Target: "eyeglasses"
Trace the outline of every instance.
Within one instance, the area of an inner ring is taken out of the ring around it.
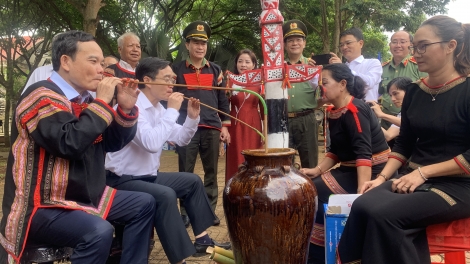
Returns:
[[[414,54],[415,52],[415,51],[419,54],[424,54],[426,51],[427,46],[429,46],[434,44],[445,43],[450,41],[439,41],[441,42],[426,43],[422,43],[415,46],[409,46],[410,54]]]
[[[391,42],[390,43],[390,44],[395,46],[399,45],[399,44],[403,46],[410,41],[393,41]]]
[[[338,48],[340,48],[340,49],[344,46],[351,46],[352,43],[357,42],[359,41],[347,41],[349,42],[341,43],[339,44]]]
[[[165,81],[165,83],[170,84],[175,84],[176,82],[176,78],[172,77],[174,78],[170,77],[166,77],[164,78],[156,78],[154,79],[159,79]]]

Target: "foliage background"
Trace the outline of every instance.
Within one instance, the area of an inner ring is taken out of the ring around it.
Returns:
[[[237,51],[243,48],[251,48],[262,61],[258,18],[261,11],[260,2],[253,0],[0,0],[0,89],[0,97],[5,97],[5,116],[9,116],[30,73],[39,66],[50,63],[50,44],[54,35],[67,30],[83,30],[95,35],[105,55],[112,55],[119,57],[116,40],[118,36],[128,31],[133,31],[140,37],[144,56],[156,56],[175,62],[186,58],[187,53],[182,42],[181,34],[185,26],[193,20],[203,20],[208,22],[212,29],[212,36],[209,43],[207,58],[221,65],[223,69],[233,69],[233,60]],[[352,26],[359,27],[364,31],[365,43],[363,54],[367,57],[377,57],[380,52],[383,60],[389,59],[388,41],[384,31],[392,31],[402,28],[413,33],[426,16],[445,12],[445,6],[451,0],[280,0],[280,9],[286,21],[294,18],[302,20],[308,27],[309,32],[305,54],[314,53],[338,52],[339,33]],[[5,135],[8,135],[9,123],[5,121]],[[5,142],[9,144],[8,137]]]

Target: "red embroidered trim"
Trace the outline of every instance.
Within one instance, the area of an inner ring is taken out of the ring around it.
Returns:
[[[135,76],[135,72],[122,68],[118,62],[116,65],[121,71],[122,69],[122,71]]]
[[[24,130],[26,127],[26,123],[28,123],[34,117],[38,115],[39,109],[45,106],[50,104],[58,108],[68,112],[70,110],[65,106],[54,102],[50,99],[48,98],[44,98],[40,100],[40,101],[35,107],[21,118],[21,126]]]
[[[73,111],[74,114],[78,119],[82,111],[88,107],[88,104],[86,103],[82,103],[80,104],[75,102],[71,102],[71,104]]]
[[[357,160],[356,161],[356,167],[362,166],[366,166],[371,167],[372,165],[372,164],[371,160],[359,159]]]
[[[314,223],[314,225],[310,239],[310,243],[320,246],[325,246],[324,243],[325,243],[324,238],[324,232],[325,232],[323,224]]]
[[[117,110],[119,113],[119,114],[128,119],[134,119],[138,118],[138,111],[138,107],[136,105],[131,111],[132,114],[133,110],[137,110],[133,112],[136,112],[137,113],[137,114],[136,114],[132,116],[127,114],[123,112],[122,108],[118,105]]]
[[[331,173],[330,171],[327,172],[322,174],[321,177],[326,186],[328,187],[333,194],[348,194],[348,192],[342,188],[343,187],[339,184]]]
[[[42,177],[44,166],[45,153],[45,149],[44,148],[40,148],[38,166],[38,170],[37,174],[36,185],[33,196],[33,200],[34,204],[32,213],[27,225],[25,235],[18,258],[17,259],[14,255],[13,258],[19,262],[21,258],[25,248],[32,220],[37,210],[40,206],[41,204],[40,200],[41,200],[40,192],[41,188]]]
[[[102,217],[104,219],[106,219],[108,215],[115,196],[116,190],[117,189],[113,189],[111,194],[110,197],[108,204],[109,206],[108,205]]]
[[[398,157],[391,155],[389,155],[389,160],[391,158],[395,159],[399,161],[403,164],[405,164],[406,161],[403,160]]]
[[[82,111],[88,107],[88,104],[86,103],[82,103],[80,104],[75,102],[71,102],[71,103],[73,110],[74,115],[75,115],[78,119]],[[96,144],[102,141],[103,139],[102,134],[101,134],[94,140],[93,144]]]
[[[329,152],[325,154],[325,158],[326,157],[333,159],[336,163],[340,162],[339,158],[337,157],[338,156],[330,152]]]
[[[457,157],[454,157],[453,159],[457,164],[466,174],[470,174],[470,171],[459,161]]]
[[[110,111],[113,112],[113,116],[114,115],[116,114],[115,110],[104,101],[101,99],[94,99],[93,102],[99,102],[101,104]]]
[[[351,99],[351,100],[346,107],[349,111],[351,111],[354,117],[358,130],[359,133],[362,133],[362,129],[360,123],[357,113],[359,112],[357,108],[352,102],[354,98],[353,96]]]
[[[429,86],[426,81],[426,77],[422,78],[421,79],[422,83],[430,89],[437,89],[445,86],[446,85],[450,84],[455,81],[463,77],[466,77],[464,76],[459,76],[451,80],[450,81],[440,85],[434,86]]]

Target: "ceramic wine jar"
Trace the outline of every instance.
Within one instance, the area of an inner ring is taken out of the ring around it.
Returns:
[[[238,173],[228,181],[223,194],[223,204],[230,237],[235,257],[235,263],[252,264],[268,263],[273,264],[277,263],[296,264],[306,263],[310,237],[313,226],[317,203],[317,193],[315,187],[310,179],[300,173],[292,164],[295,150],[286,148],[284,149],[269,149],[267,154],[264,149],[246,150],[242,152],[245,158],[245,163],[239,166]]]

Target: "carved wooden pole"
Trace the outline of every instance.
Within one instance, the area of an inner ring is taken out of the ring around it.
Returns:
[[[261,0],[262,12],[260,16],[260,20],[263,60],[263,66],[259,69],[244,72],[243,74],[238,75],[228,72],[228,77],[236,84],[242,86],[248,86],[261,85],[266,88],[264,90],[268,112],[268,122],[267,126],[268,132],[267,136],[268,148],[287,148],[289,144],[287,106],[288,93],[285,89],[289,87],[291,82],[303,82],[312,78],[320,72],[320,68],[302,64],[288,65],[284,62],[284,45],[282,27],[283,21],[283,17],[279,10],[279,4],[280,0]]]
[[[262,14],[261,12],[260,19],[263,59],[264,63],[263,69],[265,85],[265,96],[268,109],[268,148],[287,148],[289,144],[287,108],[288,92],[282,88],[284,76],[284,47],[282,25],[284,20],[282,15],[279,10],[279,0],[261,0]]]

